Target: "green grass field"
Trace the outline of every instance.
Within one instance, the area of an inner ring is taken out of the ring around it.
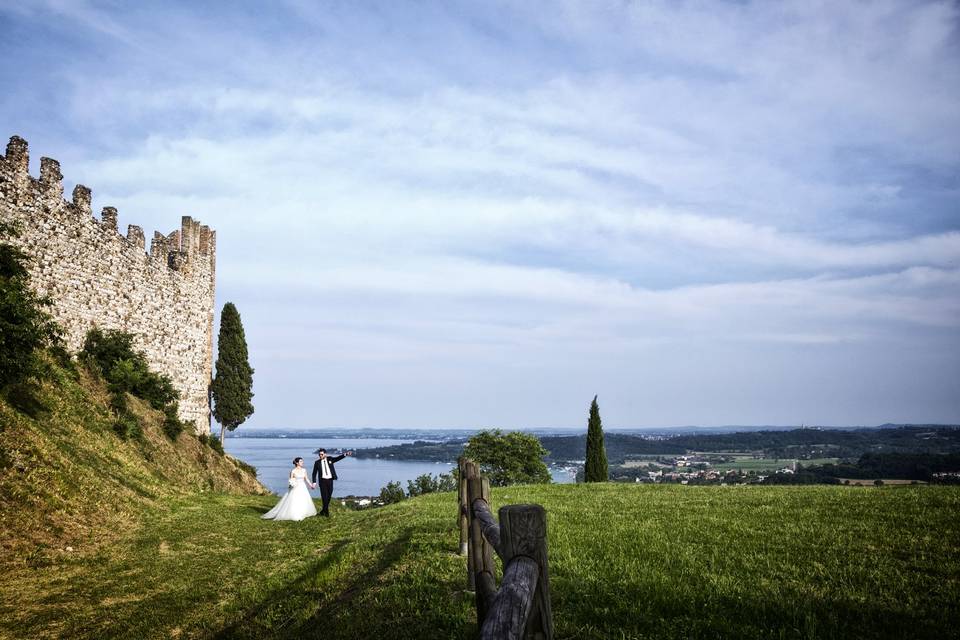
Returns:
[[[604,484],[522,487],[494,490],[493,503],[538,502],[547,508],[553,610],[557,638],[955,638],[960,625],[960,489],[943,487],[695,487]],[[259,517],[276,499],[209,494],[175,498],[150,510],[136,533],[98,550],[56,551],[4,575],[0,589],[0,631],[5,637],[138,638],[468,638],[476,633],[472,593],[465,591],[465,561],[457,555],[456,502],[454,494],[431,495],[365,513],[337,510],[329,521],[315,518],[298,523],[262,521]]]

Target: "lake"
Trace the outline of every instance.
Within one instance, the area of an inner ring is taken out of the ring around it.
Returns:
[[[315,450],[322,446],[335,456],[340,451],[404,444],[413,440],[378,438],[236,438],[226,437],[225,448],[227,453],[256,467],[258,479],[273,493],[282,494],[287,491],[287,481],[293,458],[298,456],[304,458],[304,465],[309,474],[316,459]],[[334,496],[341,497],[350,495],[363,496],[376,496],[388,482],[398,481],[406,491],[407,481],[424,474],[450,473],[455,467],[455,463],[445,463],[402,461],[379,459],[357,459],[349,456],[337,464],[338,479],[334,487]],[[554,482],[573,482],[571,475],[562,470],[550,468]],[[315,497],[319,499],[319,492],[314,490]]]

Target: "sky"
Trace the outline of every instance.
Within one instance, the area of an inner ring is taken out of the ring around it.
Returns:
[[[955,2],[758,2],[610,1],[164,2],[0,1],[0,138],[18,134],[29,141],[33,175],[42,155],[60,159],[68,193],[77,182],[92,188],[94,209],[117,206],[121,230],[131,223],[169,233],[188,214],[217,230],[217,308],[231,300],[241,313],[254,369],[255,414],[242,427],[583,427],[596,394],[606,428],[731,425],[860,425],[960,421],[960,6]]]

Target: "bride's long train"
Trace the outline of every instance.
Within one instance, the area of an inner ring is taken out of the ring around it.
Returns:
[[[303,480],[297,480],[294,486],[290,488],[273,508],[261,517],[264,519],[298,521],[316,515],[317,511],[312,498]]]

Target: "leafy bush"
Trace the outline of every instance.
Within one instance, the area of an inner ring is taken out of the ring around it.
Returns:
[[[35,373],[38,364],[36,353],[39,348],[60,344],[60,330],[45,310],[51,304],[48,298],[37,296],[29,287],[29,275],[26,267],[29,257],[12,245],[0,241],[0,389],[24,381]],[[0,222],[0,238],[18,237],[19,233],[14,226]]]
[[[399,482],[394,481],[389,483],[381,489],[379,497],[380,501],[384,504],[390,504],[399,502],[407,498]]]
[[[101,373],[107,381],[111,397],[111,406],[117,417],[115,429],[123,438],[142,435],[142,430],[129,428],[130,422],[136,420],[127,407],[125,394],[129,393],[145,400],[155,409],[164,412],[163,430],[170,439],[175,441],[187,426],[178,417],[178,394],[168,376],[151,371],[144,354],[134,349],[132,334],[117,330],[103,331],[95,327],[88,332],[80,355],[93,369]]]
[[[171,441],[176,441],[187,425],[178,418],[178,406],[175,401],[164,408],[164,421],[162,427],[165,433]]]
[[[111,392],[117,393],[128,392],[149,402],[154,409],[161,410],[178,400],[179,396],[168,376],[151,371],[143,352],[133,350],[133,335],[119,330],[103,331],[94,326],[87,334],[81,355],[96,362],[108,382]]]
[[[201,444],[207,446],[222,455],[225,453],[221,443],[216,437],[205,433],[197,434],[197,437]],[[256,468],[239,460],[235,460],[239,463],[243,463],[240,465],[248,468],[255,476],[256,472]]]
[[[221,455],[225,454],[222,444],[219,439],[213,437],[209,437],[208,442],[211,449],[212,449]]]
[[[408,488],[407,492],[410,498],[430,493],[455,491],[458,485],[452,474],[442,474],[435,476],[428,474],[422,474],[415,479],[408,481]]]
[[[142,429],[139,422],[133,414],[125,411],[117,414],[116,418],[113,424],[114,431],[123,439],[139,439],[142,435]]]

